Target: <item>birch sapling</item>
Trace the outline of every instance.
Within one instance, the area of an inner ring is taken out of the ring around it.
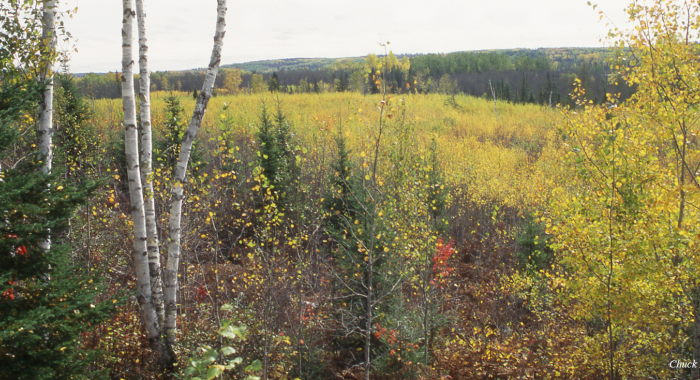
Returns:
[[[180,256],[181,216],[185,177],[193,143],[199,129],[211,95],[221,59],[221,53],[225,31],[226,0],[217,0],[217,18],[213,49],[204,84],[198,97],[190,124],[184,134],[181,144],[181,148],[175,172],[174,183],[171,189],[171,211],[169,225],[168,259],[166,264],[164,297],[165,301],[165,321],[164,326],[167,342],[171,347],[176,343],[178,270]]]
[[[151,346],[155,346],[159,343],[160,335],[152,295],[148,261],[147,242],[142,184],[139,164],[138,135],[136,119],[135,92],[133,78],[133,69],[134,63],[132,50],[133,36],[133,24],[135,17],[134,0],[123,0],[123,26],[122,35],[123,39],[122,52],[122,99],[124,115],[125,137],[125,148],[134,237],[133,243],[134,249],[134,263],[137,276],[138,300],[141,307],[141,314]]]
[[[146,16],[144,8],[144,0],[135,0],[138,26],[139,46],[140,91],[141,131],[141,176],[144,187],[144,209],[146,224],[148,258],[152,296],[158,319],[159,326],[163,326],[164,320],[163,292],[159,244],[157,228],[152,175],[152,132],[150,98],[150,72],[148,66],[148,43],[146,31]]]

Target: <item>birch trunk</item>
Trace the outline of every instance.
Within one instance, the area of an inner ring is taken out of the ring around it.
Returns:
[[[40,104],[39,119],[37,130],[37,140],[41,162],[40,171],[45,174],[51,173],[52,166],[53,152],[52,140],[54,131],[53,126],[53,62],[55,57],[56,39],[56,13],[58,4],[56,0],[43,0],[42,35],[44,54],[46,58],[39,75],[39,81],[45,83],[46,87],[42,95]],[[46,251],[50,250],[51,246],[51,241],[49,236],[44,240],[39,242],[39,246]]]
[[[144,187],[144,202],[147,238],[147,248],[152,296],[158,318],[159,327],[163,325],[164,321],[163,293],[158,233],[157,229],[152,176],[152,132],[150,98],[150,72],[148,66],[148,43],[147,38],[144,5],[144,0],[136,0],[136,10],[138,26],[139,44],[140,93],[141,129],[141,176]]]
[[[700,362],[700,301],[696,300],[693,300],[694,323],[693,330],[693,363]],[[691,370],[691,379],[694,380],[700,379],[700,369],[698,369],[696,365]],[[695,292],[697,297],[698,292],[696,287]]]
[[[193,143],[199,129],[211,95],[221,59],[221,52],[225,30],[226,0],[217,0],[217,19],[213,50],[204,84],[197,100],[191,121],[183,137],[179,157],[175,171],[174,183],[171,192],[171,212],[169,224],[168,258],[165,273],[165,332],[168,344],[172,346],[176,343],[178,271],[180,254],[181,220],[181,212],[186,172]]]
[[[133,75],[133,69],[134,63],[132,51],[133,35],[133,24],[135,16],[134,5],[134,0],[123,0],[123,26],[122,35],[123,39],[122,76],[122,98],[124,114],[125,138],[125,148],[134,237],[133,243],[134,249],[134,263],[137,276],[138,300],[141,307],[141,316],[146,329],[148,338],[152,347],[158,347],[160,335],[157,323],[157,319],[153,303],[148,262],[147,241],[143,196],[139,163],[138,140],[138,133],[136,123],[136,112]]]

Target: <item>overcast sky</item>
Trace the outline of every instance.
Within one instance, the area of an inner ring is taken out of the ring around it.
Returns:
[[[490,49],[555,47],[600,47],[606,45],[599,40],[607,34],[606,18],[599,22],[598,10],[602,10],[621,28],[625,26],[625,7],[631,0],[600,0],[595,11],[583,0],[430,0],[257,0],[239,1],[229,0],[222,64],[284,58],[349,57],[383,53],[377,42],[386,40],[395,54],[434,53]],[[152,71],[193,69],[207,66],[212,48],[216,14],[216,0],[146,0],[147,30],[149,41],[149,65]],[[121,70],[121,36],[122,2],[118,0],[61,0],[63,9],[79,7],[77,14],[66,22],[78,52],[72,54],[71,71],[77,73]]]

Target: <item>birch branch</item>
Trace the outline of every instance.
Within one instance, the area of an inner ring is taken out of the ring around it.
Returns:
[[[186,172],[194,140],[199,130],[209,100],[211,96],[221,59],[221,53],[225,31],[226,0],[217,0],[217,13],[216,32],[214,38],[214,45],[205,80],[196,103],[192,118],[182,140],[180,153],[175,172],[174,183],[171,190],[171,212],[169,224],[168,258],[165,273],[165,289],[164,293],[165,303],[165,332],[168,343],[173,346],[176,342],[177,316],[177,305],[178,271],[181,248],[180,244],[181,232],[181,214]]]

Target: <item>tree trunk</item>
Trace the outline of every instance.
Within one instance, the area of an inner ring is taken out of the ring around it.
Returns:
[[[150,72],[148,68],[148,51],[144,5],[144,0],[136,0],[136,9],[138,26],[139,42],[140,93],[141,129],[141,176],[144,187],[144,203],[146,223],[148,257],[153,300],[158,317],[159,326],[163,326],[164,321],[163,295],[159,243],[157,228],[152,175],[152,132],[150,98]]]
[[[165,332],[168,343],[172,346],[176,344],[177,314],[177,307],[178,271],[180,254],[181,220],[181,214],[186,172],[193,143],[199,129],[211,95],[221,59],[221,52],[225,30],[226,0],[217,0],[217,21],[212,54],[204,84],[197,100],[191,121],[183,137],[179,157],[175,171],[174,183],[171,192],[171,211],[169,227],[168,258],[165,273],[165,289],[164,293],[165,303]]]
[[[164,368],[172,369],[176,361],[176,355],[173,349],[163,338],[161,333],[164,323],[164,312],[163,291],[161,271],[161,262],[156,217],[152,176],[152,132],[150,98],[150,72],[148,68],[148,50],[144,4],[144,0],[136,0],[136,10],[139,40],[140,98],[141,124],[141,177],[142,183],[145,188],[143,192],[144,212],[146,231],[150,287],[158,324],[157,326],[158,334],[157,348],[160,352],[160,363]]]
[[[53,126],[53,62],[55,58],[56,36],[56,13],[58,5],[56,0],[43,0],[43,6],[42,29],[43,53],[46,58],[42,65],[38,80],[45,83],[46,87],[42,95],[41,99],[37,132],[37,140],[41,162],[40,171],[45,174],[51,173],[52,166],[53,152],[52,140],[54,131]],[[46,251],[50,250],[51,246],[51,241],[49,236],[44,240],[39,242],[39,246]]]
[[[147,243],[142,185],[139,165],[138,134],[136,123],[136,109],[134,95],[133,69],[134,63],[132,51],[133,35],[133,22],[135,17],[134,0],[123,0],[123,26],[122,35],[123,39],[122,80],[122,98],[124,114],[125,138],[125,148],[134,237],[133,241],[134,251],[134,263],[137,276],[138,300],[141,307],[141,316],[146,329],[149,342],[153,347],[157,347],[160,339],[160,334],[157,323],[157,319],[152,297],[148,260]]]

